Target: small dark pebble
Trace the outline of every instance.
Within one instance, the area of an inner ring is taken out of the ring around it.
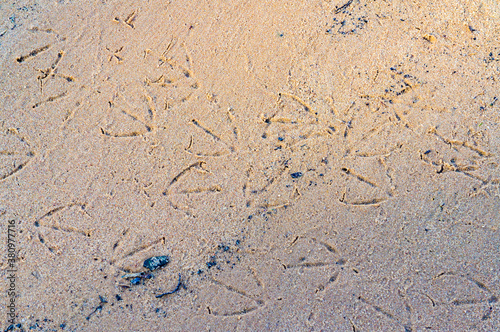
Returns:
[[[121,301],[122,299],[122,297],[121,296],[117,294],[116,296],[115,296],[117,301]]]
[[[279,142],[280,141],[284,141],[284,138],[282,137],[278,137]]]
[[[299,178],[303,176],[303,173],[301,172],[296,172],[291,174],[290,174],[292,178]]]
[[[66,327],[66,324],[62,323],[64,324],[60,324],[60,328],[63,329]]]
[[[170,260],[168,256],[155,256],[145,260],[143,266],[148,269],[152,271],[162,267],[168,264]]]

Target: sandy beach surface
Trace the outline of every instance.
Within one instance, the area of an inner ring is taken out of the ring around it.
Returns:
[[[0,2],[0,255],[0,330],[22,331],[500,331],[500,3],[496,0],[399,1],[327,0],[298,1],[160,0],[136,1],[8,0]]]

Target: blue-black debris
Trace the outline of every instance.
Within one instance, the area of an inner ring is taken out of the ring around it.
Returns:
[[[215,256],[211,256],[209,262],[206,262],[206,264],[208,268],[208,269],[212,268],[212,267],[217,265],[216,258]]]
[[[183,285],[182,280],[181,274],[179,274],[178,281],[178,283],[175,289],[171,291],[158,295],[156,295],[156,298],[160,298],[164,296],[173,294],[179,291],[181,288],[182,286],[185,290],[187,286]]]
[[[155,256],[145,260],[143,266],[148,269],[152,271],[162,267],[168,264],[170,260],[168,256]]]
[[[103,308],[103,304],[104,304],[108,303],[106,299],[100,295],[99,296],[100,303],[94,310],[94,311],[89,314],[86,318],[86,320],[90,320],[91,317],[97,312],[101,312]]]
[[[141,283],[141,278],[139,277],[135,277],[137,278],[133,278],[131,281],[132,286],[133,285],[137,285]]]
[[[144,279],[150,279],[154,277],[153,274],[149,273],[141,273],[130,280],[132,285],[137,285],[141,284]]]
[[[341,13],[343,11],[347,9],[347,7],[348,7],[352,4],[353,0],[349,0],[349,1],[340,7],[335,10],[335,14]]]

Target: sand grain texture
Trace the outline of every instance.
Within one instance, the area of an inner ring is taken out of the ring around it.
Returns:
[[[43,1],[6,1],[0,4],[0,103],[0,175],[1,243],[7,243],[6,221],[15,219],[18,226],[17,320],[24,330],[111,331],[265,331],[494,331],[500,329],[500,217],[500,4],[496,1],[246,1]],[[147,276],[141,273],[135,286],[123,274],[145,272],[144,259],[167,254],[171,262]],[[5,330],[6,301],[2,300],[0,322]],[[7,275],[6,257],[2,256],[0,270],[3,281]],[[1,282],[0,291],[6,295],[6,283]]]

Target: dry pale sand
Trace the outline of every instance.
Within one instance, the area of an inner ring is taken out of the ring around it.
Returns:
[[[500,5],[496,0],[470,1],[339,1],[209,1],[25,0],[0,3],[0,154],[1,330],[24,331],[500,331]],[[147,274],[144,259],[167,255],[170,263]],[[9,222],[14,224],[17,261],[8,260]],[[15,266],[15,296],[8,297],[10,271]],[[10,299],[15,303],[15,320],[8,317]]]

